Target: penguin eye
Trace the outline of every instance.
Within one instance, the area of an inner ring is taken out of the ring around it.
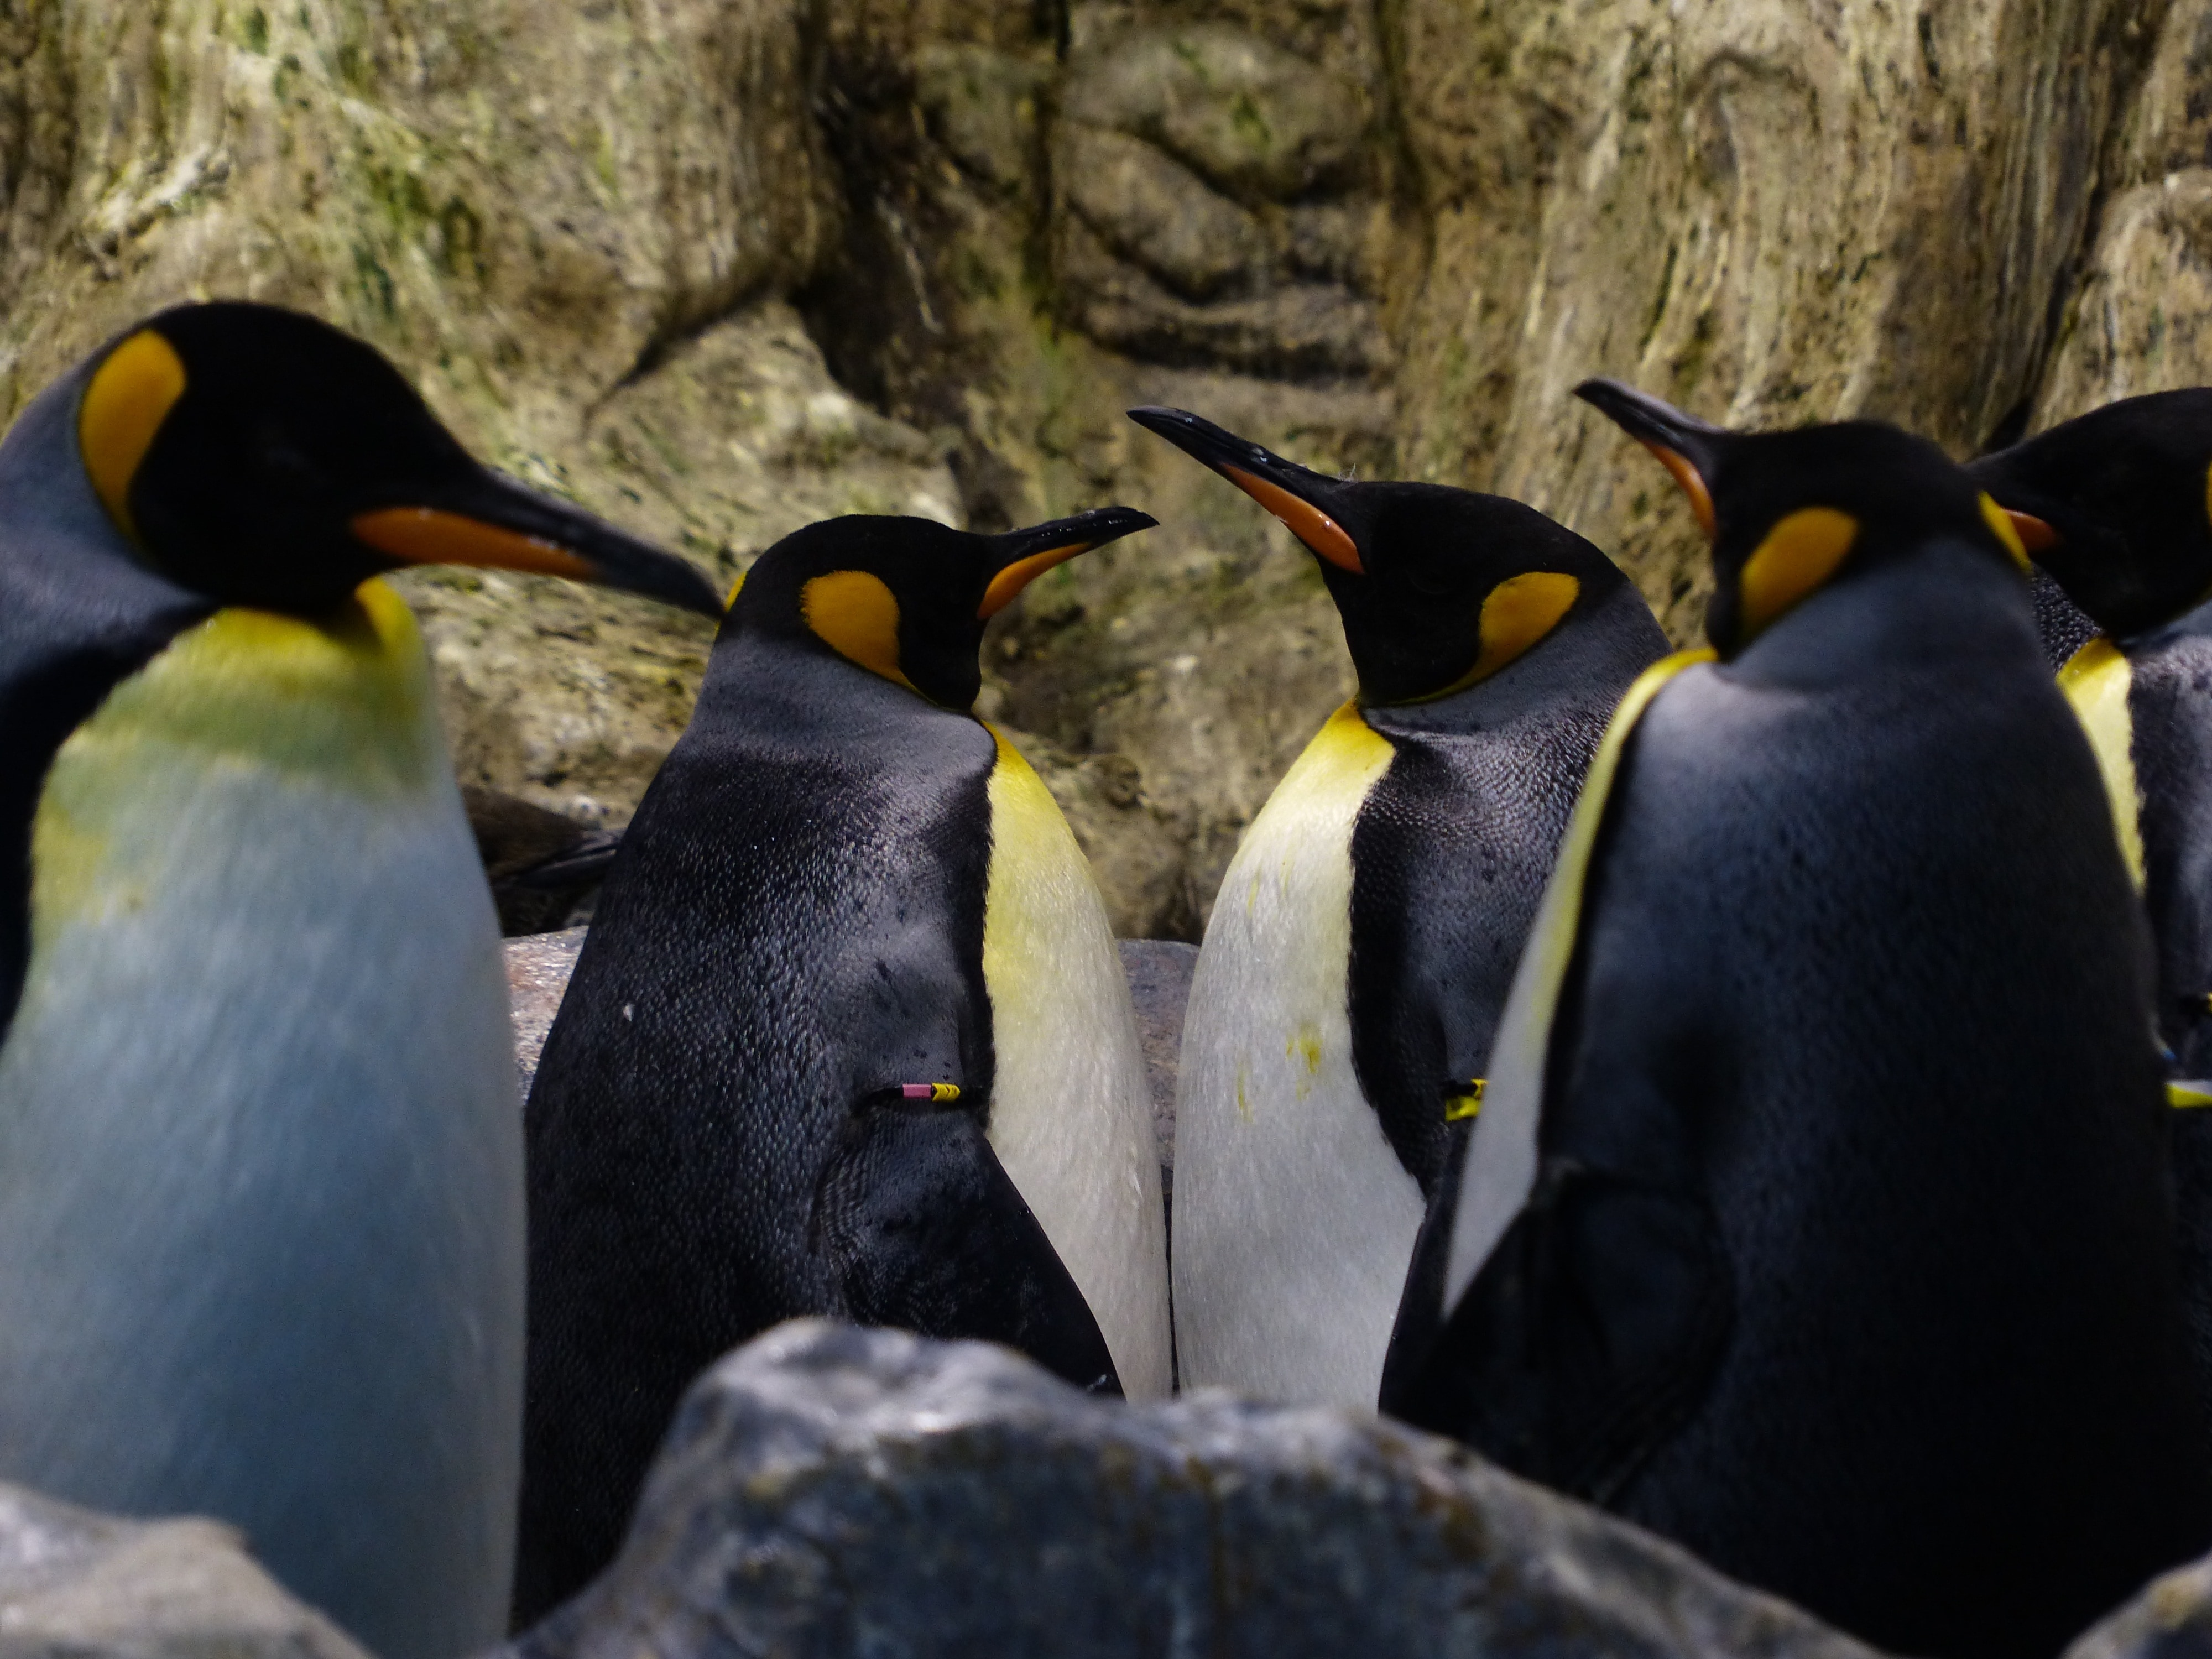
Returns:
[[[282,431],[264,428],[257,443],[258,465],[270,478],[297,489],[316,490],[325,489],[330,482],[326,470]]]
[[[1427,597],[1439,597],[1449,592],[1455,585],[1451,573],[1441,565],[1426,562],[1413,565],[1407,572],[1407,580],[1415,592]]]

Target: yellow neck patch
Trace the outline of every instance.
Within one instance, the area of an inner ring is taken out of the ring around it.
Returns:
[[[334,615],[314,622],[264,611],[226,608],[184,634],[112,693],[60,746],[40,796],[33,828],[40,908],[56,916],[89,912],[108,902],[110,825],[165,810],[149,780],[223,769],[252,772],[307,789],[384,799],[434,788],[448,766],[432,709],[428,665],[411,612],[390,588],[373,580]]]
[[[915,690],[901,670],[898,641],[899,607],[895,597],[883,580],[870,573],[846,569],[811,579],[801,591],[800,607],[805,623],[823,641],[848,659],[894,683]]]
[[[169,410],[185,390],[185,372],[177,352],[163,337],[149,329],[133,334],[108,355],[88,384],[80,406],[78,442],[85,470],[110,518],[136,543],[141,539],[127,501],[129,486]]]
[[[1833,508],[1815,507],[1795,511],[1777,522],[1745,563],[1738,581],[1741,599],[1739,642],[1747,642],[1776,618],[1830,578],[1854,544],[1859,526],[1853,516]]]
[[[2032,574],[2033,566],[2013,515],[1999,506],[1988,493],[1983,492],[1978,497],[1978,506],[1984,520],[2024,574]]]
[[[2129,700],[2132,669],[2129,660],[2107,635],[2098,635],[2085,643],[2058,672],[2057,684],[2081,722],[2095,757],[2114,819],[2116,836],[2131,878],[2139,892],[2145,884],[2145,855],[2140,829],[2141,799],[2132,759],[2132,724]]]

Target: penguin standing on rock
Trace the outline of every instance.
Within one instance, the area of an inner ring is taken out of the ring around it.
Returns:
[[[917,518],[847,517],[803,528],[763,554],[735,596],[689,727],[647,793],[617,855],[536,1077],[527,1111],[532,1249],[529,1375],[516,1624],[526,1625],[582,1587],[616,1553],[651,1458],[685,1387],[714,1359],[777,1321],[810,1313],[1013,1345],[1078,1386],[1157,1398],[1170,1382],[1166,1271],[1158,1152],[1129,992],[1091,871],[1043,784],[1005,738],[972,715],[983,625],[1035,577],[1066,558],[1152,525],[1146,514],[1114,507],[999,537],[962,532]]]
[[[1680,1541],[1730,1575],[1778,1592],[1883,1648],[1957,1659],[2046,1656],[2152,1575],[2212,1541],[2212,1486],[2184,1354],[2155,1052],[2145,1024],[2149,951],[2088,745],[2042,663],[2019,544],[2004,514],[1930,444],[1870,422],[1748,436],[1715,429],[1613,382],[1580,390],[1674,471],[1713,539],[1712,652],[1678,653],[1640,678],[1608,728],[1516,975],[1462,1190],[1443,1285],[1449,1319],[1423,1373],[1388,1407]]]
[[[32,403],[0,445],[0,1475],[77,1503],[143,1516],[199,1511],[237,1525],[279,1577],[386,1659],[449,1659],[498,1638],[514,1545],[523,1342],[522,1149],[498,930],[434,710],[427,660],[407,607],[374,576],[416,562],[453,562],[560,573],[719,612],[713,589],[687,564],[483,471],[374,350],[306,316],[228,302],[167,311],[109,343]]]
[[[1175,1308],[1182,1378],[1294,1402],[1373,1407],[1423,1218],[1450,1187],[1452,1156],[1477,1111],[1497,1017],[1574,794],[1613,704],[1666,641],[1633,586],[1595,547],[1522,503],[1437,485],[1330,480],[1182,410],[1146,408],[1131,416],[1252,495],[1312,550],[1340,614],[1361,690],[1315,737],[1246,832],[1218,896],[1194,977],[1182,1053],[1176,1149]]]
[[[2047,644],[2064,652],[2059,678],[2097,752],[2124,854],[2146,902],[2157,954],[2155,1022],[2169,1058],[2173,1159],[2191,1340],[2203,1395],[2212,1407],[2212,389],[2197,388],[2129,398],[2069,421],[1970,465],[1969,471],[2008,513],[2025,544],[2063,595],[2038,607]]]

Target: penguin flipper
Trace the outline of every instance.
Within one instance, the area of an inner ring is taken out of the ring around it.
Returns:
[[[1720,1234],[1710,1208],[1696,1195],[1666,1184],[1551,1155],[1545,1158],[1529,1200],[1439,1329],[1401,1325],[1384,1378],[1381,1409],[1404,1420],[1463,1440],[1515,1472],[1595,1502],[1606,1502],[1692,1413],[1719,1358],[1733,1321],[1733,1292]]]
[[[901,1327],[927,1336],[991,1340],[1017,1348],[1064,1379],[1092,1393],[1122,1393],[1107,1345],[1086,1301],[988,1141],[983,1127],[967,1109],[918,1109],[896,1104],[862,1108],[823,1173],[817,1209],[818,1236],[833,1280],[842,1286],[848,1316],[865,1324]]]

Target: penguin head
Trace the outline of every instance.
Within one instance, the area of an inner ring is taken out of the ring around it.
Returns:
[[[2212,388],[2195,388],[2124,398],[1970,464],[1966,471],[2006,509],[2027,550],[2085,613],[2109,633],[2123,638],[2162,624],[2212,596]]]
[[[399,373],[371,347],[313,318],[260,304],[216,301],[164,311],[112,342],[81,368],[82,391],[74,405],[76,450],[94,490],[134,560],[214,604],[317,617],[334,610],[367,579],[413,564],[453,563],[545,572],[632,591],[720,617],[714,589],[690,564],[483,469],[465,452]]]
[[[960,531],[921,518],[854,514],[818,522],[791,533],[760,556],[733,594],[722,637],[751,634],[790,640],[841,656],[945,708],[967,711],[981,690],[979,654],[986,623],[1038,575],[1070,558],[1154,525],[1152,517],[1117,505],[995,536]]]
[[[1130,417],[1242,489],[1284,524],[1314,556],[1339,611],[1364,702],[1401,704],[1447,696],[1489,678],[1626,580],[1597,548],[1520,501],[1419,482],[1345,482],[1314,472],[1185,410],[1149,406],[1130,410]]]
[[[1934,537],[1948,536],[1970,543],[2024,576],[2027,560],[2008,518],[1939,448],[1924,440],[1880,422],[1850,422],[1771,433],[1738,433],[1715,427],[1616,381],[1592,379],[1575,390],[1653,453],[1679,483],[1711,543],[1715,585],[1705,623],[1709,641],[1723,659],[1732,657],[1790,609],[1814,592],[1902,558]]]

